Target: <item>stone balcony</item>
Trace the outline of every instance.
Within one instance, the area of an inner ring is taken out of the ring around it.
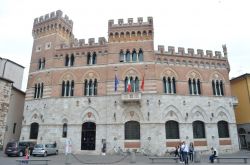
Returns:
[[[121,98],[123,102],[139,102],[141,99],[141,93],[139,92],[129,92],[125,93],[122,93]]]

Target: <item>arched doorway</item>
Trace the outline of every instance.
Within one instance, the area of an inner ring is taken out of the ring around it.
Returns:
[[[95,146],[96,132],[96,124],[92,122],[86,122],[82,124],[82,131],[81,146],[81,150],[95,150]]]
[[[39,130],[39,124],[35,122],[33,123],[31,123],[30,130],[30,139],[37,139]]]

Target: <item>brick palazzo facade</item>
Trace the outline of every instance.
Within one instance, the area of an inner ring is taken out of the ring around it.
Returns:
[[[32,32],[34,38],[25,105],[23,125],[20,140],[34,140],[39,143],[52,142],[56,141],[62,152],[66,138],[71,138],[73,145],[72,151],[95,154],[100,154],[104,143],[108,146],[105,152],[112,153],[114,147],[120,147],[125,150],[146,148],[159,155],[163,155],[168,150],[172,150],[180,141],[194,142],[196,150],[208,150],[212,145],[223,151],[235,151],[239,150],[234,111],[237,100],[231,96],[229,77],[230,66],[228,62],[226,46],[223,44],[223,55],[218,51],[214,52],[207,50],[205,54],[201,49],[196,50],[189,48],[187,52],[180,46],[176,52],[174,47],[169,47],[166,51],[163,46],[158,46],[158,50],[154,50],[154,35],[153,18],[149,16],[145,22],[141,17],[135,22],[130,17],[126,24],[121,18],[116,25],[112,19],[108,23],[108,42],[104,37],[100,37],[96,43],[92,37],[86,43],[84,39],[76,39],[73,34],[73,22],[59,10],[35,19]]]

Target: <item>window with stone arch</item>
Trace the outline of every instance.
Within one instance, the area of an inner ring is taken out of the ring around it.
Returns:
[[[216,96],[224,96],[224,84],[222,80],[212,80],[212,85],[213,95]]]
[[[93,65],[97,63],[97,56],[96,52],[90,53],[89,51],[87,54],[87,64],[89,65]]]
[[[64,123],[63,126],[62,133],[62,137],[65,138],[67,137],[67,129],[68,131],[67,123]]]
[[[163,85],[164,93],[169,94],[176,94],[176,82],[175,77],[168,76],[164,76],[163,79]]]
[[[136,121],[127,121],[125,124],[125,140],[140,140],[140,123]]]
[[[217,123],[218,130],[219,138],[229,138],[230,137],[229,134],[229,129],[228,122],[222,120]]]
[[[139,79],[136,75],[135,77],[132,76],[128,77],[130,76],[126,76],[124,82],[125,83],[124,86],[125,87],[124,91],[127,92],[138,92],[140,90],[139,85]]]
[[[65,57],[65,66],[68,66],[69,67],[74,65],[74,58],[75,60],[74,54],[68,55],[68,53]]]
[[[44,83],[36,83],[34,89],[34,97],[35,99],[42,98],[43,98],[43,95]]]
[[[45,58],[40,58],[38,62],[38,69],[40,70],[45,69]]]
[[[84,84],[84,95],[87,96],[97,96],[98,84],[97,79],[85,79]]]
[[[123,51],[124,50],[120,50],[120,62],[125,62],[126,61],[126,57]]]
[[[30,139],[37,139],[39,130],[39,124],[35,122],[33,122],[32,124],[31,122],[30,129]]]
[[[130,58],[131,55],[129,50],[127,50],[126,53],[126,62],[130,62],[131,56]]]
[[[199,74],[193,71],[192,72],[188,74],[189,78],[188,80],[189,94],[192,95],[201,95],[201,81],[200,81],[201,79]]]
[[[141,48],[140,47],[138,54],[138,58],[139,62],[142,62],[144,58],[143,56],[143,52]]]
[[[74,80],[63,80],[62,83],[62,95],[60,96],[67,97],[74,96]]]
[[[200,121],[196,120],[198,121],[194,121],[192,124],[193,130],[193,138],[196,139],[202,138],[206,138],[205,133],[205,126],[204,122]]]
[[[133,62],[137,62],[137,54],[135,49],[133,49],[132,56],[132,60]]]
[[[179,123],[177,121],[169,120],[171,121],[167,121],[165,124],[166,139],[179,139]]]

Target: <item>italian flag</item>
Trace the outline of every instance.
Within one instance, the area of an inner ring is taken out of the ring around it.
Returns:
[[[127,91],[127,92],[131,92],[131,87],[130,78],[128,78]]]

